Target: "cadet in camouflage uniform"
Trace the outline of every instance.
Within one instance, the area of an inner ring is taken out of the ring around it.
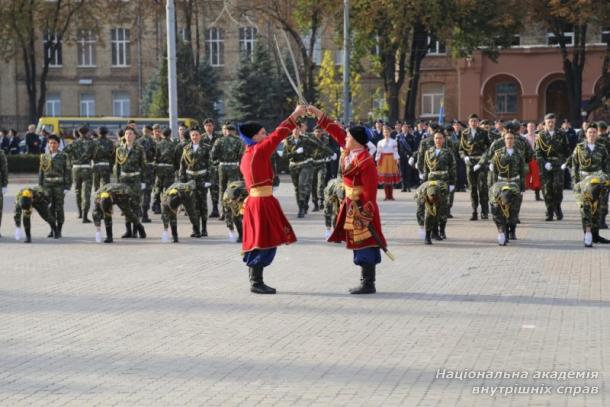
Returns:
[[[604,146],[609,154],[610,156],[610,139],[607,132],[607,125],[605,121],[600,121],[596,123],[598,130],[598,136],[597,143],[598,143]],[[606,218],[608,214],[608,197],[609,199],[608,189],[604,189],[604,194],[601,199],[600,205],[601,217],[600,229],[608,229],[608,226],[606,222]],[[610,176],[609,171],[605,174]]]
[[[227,124],[223,126],[223,136],[216,140],[211,150],[211,161],[218,164],[218,183],[220,196],[224,197],[224,193],[229,183],[233,181],[241,180],[242,178],[239,167],[240,161],[244,151],[244,146],[241,140],[235,135],[236,129],[232,124]],[[224,210],[224,204],[221,220],[225,220],[226,216]]]
[[[456,163],[454,159],[454,155],[449,149],[445,147],[445,134],[438,130],[433,134],[434,146],[425,151],[423,155],[424,164],[423,181],[441,181],[447,185],[447,187],[440,185],[441,198],[440,211],[437,216],[439,229],[438,234],[435,227],[429,234],[426,230],[426,244],[431,244],[431,237],[440,240],[446,239],[446,234],[445,230],[449,211],[449,203],[450,199],[449,194],[455,190],[456,175],[457,169]]]
[[[431,180],[423,183],[418,187],[414,195],[417,206],[416,214],[417,222],[425,237],[425,244],[429,245],[432,244],[431,238],[433,234],[437,234],[436,230],[440,227],[441,215],[447,212],[448,192],[448,186],[446,182],[438,180]],[[437,240],[442,240],[439,234]]]
[[[535,153],[541,173],[541,180],[546,208],[546,221],[552,221],[554,213],[557,220],[563,220],[563,215],[561,205],[563,198],[564,176],[564,170],[567,165],[565,160],[570,156],[569,143],[566,134],[555,127],[555,115],[550,113],[545,116],[544,124],[545,129],[536,134]]]
[[[525,175],[529,169],[528,165],[520,151],[516,146],[515,140],[517,136],[511,131],[519,131],[511,128],[505,132],[504,137],[505,147],[494,152],[489,164],[495,180],[494,186],[499,183],[514,185],[514,188],[517,192],[513,198],[513,192],[510,193],[510,199],[511,216],[508,223],[502,224],[507,227],[504,229],[505,239],[509,239],[516,240],[516,225],[518,222],[519,213],[522,200],[523,182]],[[502,219],[500,208],[504,211],[504,218],[506,218],[506,213],[504,201],[498,201],[500,194],[499,187],[495,187],[490,195],[490,201],[496,199],[497,203],[491,205],[496,205],[494,219],[498,226],[498,219]]]
[[[72,166],[72,174],[75,190],[76,201],[79,215],[78,218],[84,223],[92,223],[88,218],[88,214],[91,203],[92,175],[92,169],[91,164],[95,146],[93,141],[89,136],[89,128],[84,126],[77,130],[79,137],[72,143],[65,147],[64,152],[68,157]]]
[[[174,244],[179,242],[177,228],[177,213],[181,204],[184,208],[186,213],[193,227],[193,230],[199,230],[199,220],[197,214],[197,210],[194,204],[194,193],[196,186],[194,181],[190,181],[186,183],[177,182],[172,184],[163,192],[161,200],[162,214],[162,219],[164,230],[162,240],[168,242],[168,236],[167,229],[171,226],[171,232]]]
[[[153,211],[157,214],[161,214],[161,194],[166,191],[169,186],[175,182],[177,168],[175,160],[176,149],[179,143],[171,138],[171,129],[165,129],[163,133],[162,138],[156,145],[155,162],[155,171],[156,175],[154,195]],[[154,129],[155,132],[159,132],[161,129]]]
[[[103,218],[106,231],[106,238],[103,243],[113,243],[112,208],[115,203],[124,215],[127,223],[132,223],[134,232],[131,236],[123,236],[124,238],[135,237],[139,234],[140,238],[146,238],[146,234],[144,228],[137,215],[139,206],[137,199],[134,195],[133,190],[127,185],[123,183],[106,183],[97,190],[94,205],[93,219],[96,227],[96,241],[101,241],[101,232],[100,234],[101,221]]]
[[[488,133],[479,127],[479,117],[475,114],[471,114],[468,118],[469,128],[464,130],[460,136],[459,153],[461,159],[465,162],[468,185],[470,192],[471,205],[473,211],[470,220],[475,221],[478,219],[477,209],[480,204],[481,210],[481,219],[488,219],[488,196],[487,173],[487,168],[483,167],[480,171],[474,171],[474,167],[485,153],[491,144]]]
[[[210,154],[210,145],[203,142],[201,133],[198,128],[190,130],[191,141],[182,150],[182,157],[180,163],[180,167],[179,174],[181,182],[194,181],[195,185],[194,192],[194,204],[198,221],[197,227],[201,221],[201,229],[194,226],[191,237],[198,237],[207,236],[207,219],[208,215],[207,200],[207,192],[211,185],[210,178],[210,169],[211,165]]]
[[[31,219],[32,209],[35,209],[39,214],[49,225],[53,233],[49,237],[59,238],[56,227],[56,221],[49,209],[49,199],[45,191],[39,186],[26,187],[19,191],[16,197],[15,201],[14,220],[16,228],[15,240],[21,240],[22,236],[21,226],[23,217],[23,224],[25,232],[25,243],[31,243]]]
[[[118,182],[125,185],[131,189],[132,193],[129,195],[132,200],[131,207],[137,207],[135,215],[139,218],[141,214],[141,191],[145,188],[144,177],[146,169],[145,153],[140,146],[135,143],[136,137],[135,129],[127,128],[124,135],[125,142],[120,144],[116,149],[115,156],[114,174]],[[124,238],[135,237],[137,230],[137,223],[131,219],[126,219],[126,232],[122,237]]]
[[[243,216],[241,212],[242,206],[248,194],[244,181],[240,180],[238,181],[234,181],[229,184],[223,194],[223,209],[225,212],[225,222],[230,232],[229,235],[229,239],[236,242],[241,243],[243,234],[242,221]],[[235,228],[239,234],[235,240],[233,232]]]
[[[313,150],[313,156],[312,193],[312,201],[314,205],[313,212],[316,212],[324,208],[324,190],[326,185],[327,163],[330,159],[336,159],[336,155],[330,146],[330,139],[328,135],[324,133],[322,129],[317,125],[314,130],[314,137],[318,142],[319,146]]]
[[[599,228],[601,212],[599,211],[600,201],[604,193],[610,186],[610,179],[605,175],[589,175],[575,184],[573,190],[580,212],[584,236],[584,243],[585,247],[592,247],[592,243],[597,243],[608,244],[610,241],[604,238],[599,235]]]
[[[143,178],[144,186],[142,193],[141,203],[142,223],[150,223],[151,221],[148,215],[148,211],[150,208],[152,190],[155,182],[155,164],[156,144],[152,136],[153,128],[149,125],[145,125],[143,134],[136,142],[144,152],[146,164]]]
[[[330,236],[336,222],[341,203],[345,197],[345,190],[341,176],[329,181],[324,190],[324,214],[326,230],[325,237],[327,240]]]
[[[96,192],[101,186],[110,182],[112,171],[112,166],[115,160],[115,147],[113,141],[107,138],[108,130],[106,127],[101,127],[98,132],[98,138],[94,142],[94,147],[92,160],[93,162],[93,186]]]
[[[313,181],[313,153],[319,146],[318,142],[314,140],[311,136],[305,134],[306,123],[299,123],[290,136],[284,140],[284,151],[289,161],[289,171],[295,190],[295,196],[299,210],[298,213],[298,218],[303,218],[307,212],[308,208],[308,203]]]
[[[3,202],[3,196],[7,193],[8,179],[8,168],[6,156],[3,150],[0,149],[0,227],[2,222]],[[0,236],[1,238],[1,233]]]
[[[513,182],[497,181],[490,190],[490,200],[493,219],[498,232],[498,243],[503,246],[507,244],[510,239],[516,240],[515,230],[518,217],[520,193],[521,191],[519,185]]]
[[[220,195],[218,182],[219,178],[218,174],[219,170],[219,163],[211,161],[209,169],[209,180],[211,184],[209,189],[212,203],[212,211],[209,216],[211,218],[215,218],[220,216],[218,207]],[[214,121],[209,118],[204,120],[204,128],[205,132],[202,136],[202,142],[208,145],[210,150],[220,136],[214,133]],[[206,207],[207,209],[207,202]]]
[[[62,227],[65,219],[64,212],[64,195],[69,190],[72,183],[71,174],[68,164],[68,156],[59,150],[59,138],[55,135],[51,135],[48,139],[49,152],[40,156],[39,177],[39,184],[45,192],[50,205],[50,217],[57,223],[52,226],[48,237],[61,237]]]

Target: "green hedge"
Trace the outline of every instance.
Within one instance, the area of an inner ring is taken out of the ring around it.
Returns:
[[[7,155],[8,169],[10,173],[37,173],[39,168],[40,155],[34,154],[22,154],[18,155]]]

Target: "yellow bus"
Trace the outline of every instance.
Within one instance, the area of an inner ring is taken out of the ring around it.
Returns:
[[[60,131],[67,138],[72,138],[73,130],[83,125],[87,125],[90,129],[94,130],[103,126],[107,128],[115,136],[120,129],[124,129],[129,121],[133,120],[139,128],[157,123],[165,127],[169,127],[169,118],[119,117],[41,117],[38,122],[36,130],[37,135],[41,133],[43,129],[52,134],[59,134]],[[199,123],[195,120],[190,118],[180,118],[177,120],[188,128]],[[177,138],[177,135],[172,136]]]

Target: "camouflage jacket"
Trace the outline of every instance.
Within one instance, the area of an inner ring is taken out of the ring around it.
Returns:
[[[94,163],[105,162],[112,164],[114,161],[115,147],[113,141],[105,137],[94,140],[94,149],[92,159]]]
[[[144,152],[145,158],[146,163],[153,163],[155,159],[156,147],[156,143],[151,136],[142,136],[136,140],[136,144],[140,146]]]
[[[233,217],[237,218],[241,216],[241,208],[243,203],[248,196],[248,192],[243,181],[234,181],[229,183],[226,189],[222,198],[223,205],[231,210]]]
[[[284,150],[288,159],[289,159],[290,164],[299,164],[313,159],[313,156],[316,149],[320,147],[320,143],[312,136],[305,134],[301,134],[298,139],[291,135],[284,140]],[[303,153],[297,153],[298,148],[303,148]]]
[[[565,133],[556,129],[552,137],[549,132],[545,130],[537,133],[535,143],[535,154],[541,170],[543,171],[546,163],[550,162],[556,170],[561,166],[570,155],[568,139]]]
[[[491,163],[493,164],[494,179],[498,179],[498,177],[507,178],[514,178],[518,177],[522,180],[526,173],[527,164],[524,159],[523,156],[517,148],[513,148],[513,153],[509,154],[506,147],[503,147],[495,151],[491,159]],[[507,181],[505,178],[500,181]],[[510,181],[514,183],[518,181]]]
[[[156,164],[171,164],[175,166],[175,158],[176,150],[178,146],[178,142],[170,138],[164,138],[156,143],[155,156],[155,160],[154,160]]]
[[[8,168],[7,159],[5,154],[3,150],[0,150],[0,187],[6,187],[8,184]]]
[[[606,174],[610,174],[610,165],[608,153],[605,147],[601,143],[596,143],[593,151],[590,150],[586,141],[585,141],[578,144],[574,150],[572,156],[572,174],[574,178],[574,182],[577,183],[584,178],[592,173],[602,172]]]
[[[425,152],[434,146],[434,141],[433,136],[428,136],[420,141],[420,142],[416,156],[417,158],[416,166],[420,174],[424,174],[425,160]],[[452,154],[455,162],[459,158],[458,147],[450,137],[445,137],[445,142],[444,147],[448,149]]]
[[[65,190],[70,189],[72,183],[71,172],[68,166],[68,159],[67,155],[60,151],[58,151],[53,158],[50,152],[40,155],[39,176],[39,185],[43,186],[46,185],[62,185]]]
[[[180,162],[179,177],[182,182],[185,182],[193,177],[202,178],[205,180],[210,180],[211,159],[210,161],[210,146],[202,141],[196,151],[194,151],[192,143],[188,143],[182,150],[182,154]]]
[[[481,128],[477,128],[474,138],[471,134],[471,129],[469,128],[461,132],[459,144],[459,155],[462,160],[467,157],[478,159],[487,151],[491,144],[491,142],[487,132]]]
[[[330,139],[328,135],[322,134],[319,140],[315,135],[311,137],[319,144],[314,150],[312,155],[314,160],[315,161],[319,162],[328,158],[332,156],[334,152],[330,146]]]
[[[116,149],[114,171],[115,175],[119,180],[122,175],[129,173],[130,174],[140,173],[139,178],[141,181],[146,168],[145,155],[140,145],[134,144],[130,150],[126,144],[120,144]]]
[[[218,138],[215,142],[211,150],[211,158],[214,163],[233,162],[239,162],[244,151],[244,146],[240,139],[235,136],[229,135]]]
[[[451,185],[455,185],[456,179],[456,163],[453,155],[448,148],[441,148],[438,155],[436,155],[436,147],[431,147],[430,149],[426,150],[423,157],[424,161],[424,173],[423,171],[424,181],[433,180],[441,180],[446,182]]]
[[[109,183],[100,187],[96,192],[96,200],[100,199],[100,195],[105,192],[111,195],[113,199],[117,199],[120,197],[129,197],[133,195],[133,189],[127,185],[123,183]]]
[[[93,155],[95,146],[93,140],[86,138],[80,137],[72,143],[66,146],[63,151],[68,157],[72,165],[90,165]]]

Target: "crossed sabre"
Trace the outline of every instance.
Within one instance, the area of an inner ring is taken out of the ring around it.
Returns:
[[[299,70],[297,65],[295,56],[292,49],[289,39],[285,31],[281,30],[284,37],[289,54],[293,67],[295,74],[296,83],[290,74],[283,59],[278,40],[276,35],[274,32],[274,40],[278,56],[278,58],[286,76],[291,86],[295,92],[299,100],[299,104],[309,105],[308,101],[305,98],[301,90],[302,86],[300,79]]]

